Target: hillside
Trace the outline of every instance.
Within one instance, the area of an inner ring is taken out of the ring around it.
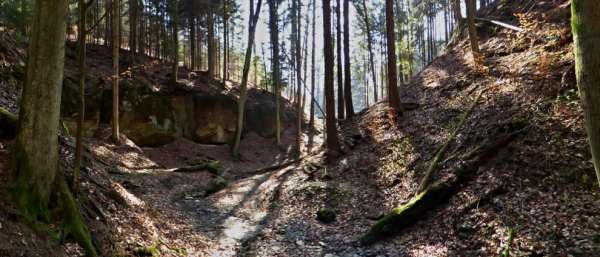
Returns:
[[[231,157],[226,140],[207,138],[186,131],[199,131],[197,123],[164,130],[164,124],[143,115],[154,115],[143,101],[156,98],[158,103],[174,106],[164,120],[181,121],[175,102],[183,95],[194,94],[190,104],[199,110],[222,104],[207,105],[207,99],[226,98],[222,103],[237,99],[236,83],[228,82],[227,87],[203,74],[180,68],[180,83],[170,86],[168,70],[156,60],[145,57],[124,81],[125,87],[134,88],[131,102],[139,102],[140,109],[132,108],[131,128],[125,144],[116,146],[109,141],[110,129],[104,116],[103,95],[109,90],[110,52],[102,46],[90,46],[90,85],[103,85],[103,90],[90,89],[90,99],[99,103],[90,109],[92,133],[86,140],[85,169],[78,199],[101,256],[315,256],[334,257],[377,256],[600,256],[600,192],[597,187],[584,127],[584,119],[576,85],[570,25],[570,0],[538,1],[496,1],[479,11],[478,16],[519,26],[522,33],[480,19],[477,24],[484,61],[484,67],[473,67],[466,27],[456,32],[446,50],[400,88],[401,99],[407,108],[402,116],[390,117],[387,102],[379,102],[339,124],[344,154],[335,161],[326,161],[320,129],[304,131],[303,158],[292,159],[295,133],[293,106],[284,98],[286,123],[282,146],[276,147],[268,130],[272,120],[248,119],[239,161]],[[20,222],[19,213],[6,198],[11,135],[2,135],[0,144],[0,256],[83,256],[82,249],[67,236],[54,240],[39,235]],[[410,202],[438,150],[450,137],[464,116],[465,122],[442,156],[432,179],[435,183],[462,177],[445,200],[429,206],[404,229],[365,245],[359,240],[383,217],[397,207]],[[0,106],[16,113],[24,52],[2,45],[18,43],[0,38],[0,52],[5,64],[0,70]],[[265,117],[263,106],[273,106],[273,94],[255,88],[250,91],[249,117]],[[60,137],[62,169],[72,170],[74,139],[64,132]],[[68,44],[65,88],[74,83],[77,76],[73,45]],[[77,102],[67,102],[62,115],[67,123]],[[214,122],[224,111],[212,116],[197,116],[195,120]],[[229,119],[210,128],[228,131]],[[469,174],[463,177],[456,173],[467,169]],[[139,131],[154,133],[133,136]]]

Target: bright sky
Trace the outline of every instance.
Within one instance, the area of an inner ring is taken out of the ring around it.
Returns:
[[[271,57],[270,50],[270,42],[268,25],[269,17],[267,0],[263,0],[263,4],[256,33],[255,43],[258,55],[262,57],[261,46],[264,45],[265,56],[264,60],[269,61]],[[316,75],[318,88],[322,86],[323,54],[323,36],[322,9],[321,0],[316,0],[317,7],[316,12],[316,59],[317,71]],[[250,0],[237,0],[241,5],[241,11],[240,15],[242,19],[239,23],[239,27],[235,30],[242,30],[241,39],[236,42],[236,49],[245,49],[247,42],[247,26],[249,14],[249,6]],[[364,37],[358,35],[355,28],[355,24],[358,18],[356,11],[352,3],[350,5],[351,51],[358,48],[358,42],[365,41]],[[302,0],[302,14],[306,15],[308,11],[308,21],[312,23],[312,6],[309,6],[313,0]],[[444,23],[443,14],[436,17],[437,28],[437,38],[442,38],[444,35]],[[286,0],[279,6],[280,26],[282,25],[281,19],[287,14],[290,7],[290,1]],[[288,37],[290,33],[289,24],[284,31],[280,33],[280,43],[289,46],[289,42]],[[310,56],[312,40],[312,28],[309,22],[308,53]],[[304,37],[306,20],[302,19],[302,36]],[[332,12],[335,12],[336,0],[331,0],[332,8]],[[335,23],[335,13],[332,13],[332,23]],[[308,67],[309,71],[308,76],[310,76],[310,64]],[[377,67],[380,60],[376,60]],[[367,1],[368,5],[373,1]],[[340,1],[343,6],[343,0]],[[376,59],[378,59],[376,50]],[[254,0],[255,4],[258,0]]]

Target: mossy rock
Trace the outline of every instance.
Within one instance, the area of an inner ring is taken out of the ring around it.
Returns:
[[[227,187],[228,183],[228,181],[224,178],[220,176],[216,176],[210,183],[205,191],[205,196],[207,196],[215,193]]]
[[[331,223],[335,221],[336,219],[336,213],[334,210],[327,208],[323,208],[318,211],[317,212],[317,220],[324,223]]]
[[[160,256],[160,253],[157,246],[155,245],[151,245],[153,246],[146,246],[138,247],[134,249],[134,256],[143,257],[156,257]]]

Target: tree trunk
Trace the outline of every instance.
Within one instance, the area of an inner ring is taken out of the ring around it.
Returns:
[[[574,51],[576,67],[576,73],[577,81],[583,107],[586,123],[586,128],[591,148],[592,157],[599,185],[600,185],[600,80],[600,39],[600,27],[593,25],[600,21],[600,8],[595,0],[572,0],[571,4],[572,12],[572,28],[574,40]]]
[[[228,62],[229,64],[228,55],[228,28],[229,30],[228,21],[228,14],[225,13],[223,19],[223,75],[222,82],[224,86],[226,82],[228,74]],[[227,1],[225,1],[224,6],[224,12],[228,11],[227,10]]]
[[[294,11],[292,23],[293,29],[292,27],[294,38],[294,49],[296,84],[296,113],[297,117],[296,124],[296,137],[295,139],[296,149],[295,153],[297,158],[299,158],[301,154],[302,122],[303,115],[302,106],[302,59],[301,48],[302,50],[301,41],[301,8],[300,4],[298,0],[292,0],[292,10]]]
[[[336,42],[336,48],[337,70],[337,100],[338,120],[343,120],[345,117],[344,88],[343,75],[342,52],[342,38],[341,15],[341,4],[340,0],[337,0],[336,5],[336,33],[337,37]]]
[[[83,125],[85,118],[85,93],[86,63],[86,34],[87,12],[88,6],[84,0],[78,0],[79,15],[78,32],[78,47],[79,89],[79,102],[80,106],[78,115],[76,137],[76,143],[74,160],[72,185],[74,193],[78,191],[79,174],[81,165],[83,130]]]
[[[366,30],[367,38],[367,46],[369,54],[369,59],[371,72],[372,74],[373,87],[374,103],[378,102],[378,93],[377,86],[378,88],[377,82],[375,66],[374,62],[373,45],[372,47],[373,42],[373,38],[372,33],[370,26],[369,15],[366,3],[366,0],[363,0],[362,3],[364,11],[364,18]]]
[[[112,0],[113,5],[112,6],[112,50],[113,77],[112,78],[112,139],[115,144],[120,144],[119,127],[119,67],[120,31],[119,33],[120,25],[120,0]]]
[[[195,16],[192,14],[189,19],[190,40],[191,69],[192,71],[196,71],[197,69],[197,65],[196,60],[197,62],[196,43],[197,45],[196,38],[196,25]]]
[[[315,96],[314,92],[316,87],[315,84],[315,70],[316,72],[315,66],[316,32],[316,0],[312,0],[313,4],[312,8],[312,36],[311,69],[311,92],[310,111],[309,126],[311,129],[314,128],[314,123],[315,109],[314,111],[315,104],[314,102]]]
[[[394,13],[394,0],[386,0],[386,17],[387,51],[387,68],[388,74],[387,78],[388,84],[388,97],[389,107],[394,111],[396,115],[401,115],[402,113],[397,85],[397,68],[396,63],[395,44]]]
[[[276,144],[281,145],[281,106],[280,100],[281,96],[280,73],[280,63],[279,40],[278,11],[279,4],[277,0],[269,0],[269,16],[270,38],[272,49],[272,76],[273,92],[275,92],[276,114]]]
[[[463,23],[463,18],[461,13],[461,9],[460,0],[451,0],[452,2],[452,8],[456,26],[454,27],[457,28],[461,25],[462,21]]]
[[[471,49],[473,57],[474,62],[475,64],[479,64],[480,62],[479,57],[480,59],[480,53],[478,41],[477,31],[474,23],[476,11],[476,4],[475,0],[466,0],[467,2],[467,17],[469,36]]]
[[[137,51],[137,26],[138,0],[129,0],[129,44],[130,54],[129,67],[133,67],[135,63],[135,59]]]
[[[334,73],[334,56],[332,43],[331,22],[331,11],[330,0],[322,0],[324,41],[325,75],[324,81],[325,97],[326,101],[325,105],[326,113],[326,134],[327,154],[332,159],[340,155],[340,146],[338,141],[335,117],[334,81],[333,75]]]
[[[351,88],[352,89],[351,81],[352,79],[351,75],[350,56],[350,31],[349,8],[349,0],[344,0],[344,9],[343,13],[344,23],[344,81],[344,95],[346,114],[346,118],[352,118],[354,115],[353,101]]]
[[[207,37],[208,45],[208,73],[210,77],[215,77],[216,75],[215,65],[216,61],[215,59],[216,57],[215,48],[214,19],[214,15],[213,13],[210,9],[207,15],[207,27],[208,33]]]
[[[172,24],[173,50],[172,71],[173,75],[172,76],[172,82],[174,86],[177,83],[178,79],[179,57],[179,40],[178,36],[179,10],[179,0],[172,0],[173,2],[172,19],[173,17]]]
[[[257,23],[259,18],[262,0],[258,0],[256,8],[256,11],[254,11],[254,0],[250,0],[249,32],[247,46],[246,50],[242,77],[242,81],[240,87],[240,96],[238,102],[238,115],[236,131],[236,137],[234,143],[233,149],[233,153],[234,157],[238,158],[240,157],[239,150],[241,140],[241,136],[243,128],[246,96],[246,91],[252,55],[252,51],[253,47]]]
[[[17,206],[26,218],[35,221],[39,218],[47,219],[47,209],[58,166],[58,132],[60,113],[61,92],[63,80],[67,8],[67,0],[37,0],[35,4],[29,43],[26,76],[22,93],[17,136],[12,148],[11,166],[11,178],[14,189],[13,196]]]

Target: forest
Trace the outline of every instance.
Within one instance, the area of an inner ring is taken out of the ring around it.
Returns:
[[[589,0],[0,0],[0,257],[88,256],[301,257],[541,256],[600,257],[600,1]]]

